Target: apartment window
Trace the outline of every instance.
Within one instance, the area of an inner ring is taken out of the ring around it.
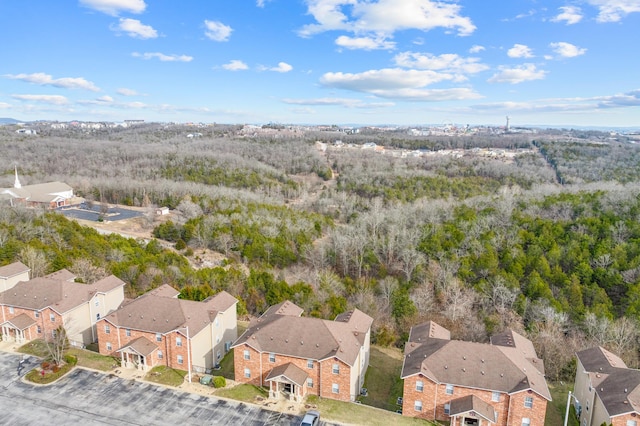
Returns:
[[[494,391],[492,393],[492,401],[497,402],[501,401],[500,400],[500,392]]]
[[[414,404],[414,410],[420,412],[422,411],[422,401],[415,401]]]
[[[218,327],[219,325],[219,318],[216,318],[215,321],[215,326]]]
[[[637,426],[637,421],[633,420],[627,420],[626,425],[627,426]]]
[[[96,316],[96,321],[99,321],[101,316],[100,313],[97,313]]]
[[[178,355],[177,358],[177,363],[180,365],[184,364],[183,363],[183,357],[182,355]]]
[[[244,350],[243,355],[244,355],[244,359],[246,360],[250,360],[250,354],[249,350]]]
[[[95,307],[99,307],[99,299],[96,299],[95,302]]]
[[[311,369],[314,368],[314,361],[312,359],[308,359],[307,362],[307,368]]]
[[[161,333],[156,333],[156,334],[155,338],[157,342],[161,342],[162,341],[162,337]]]
[[[51,333],[53,339],[55,339],[57,336],[57,332],[56,330],[52,330]]]
[[[216,344],[220,342],[220,336],[216,336]]]
[[[423,381],[419,380],[417,381],[416,382],[416,391],[421,392],[422,392],[424,388],[424,384]]]
[[[159,359],[163,359],[163,352],[161,351],[157,351],[157,358]]]
[[[10,306],[9,308],[9,312],[10,314],[14,314],[14,307]]]
[[[42,330],[40,325],[38,325],[37,328],[37,333],[40,334],[42,333]]]
[[[335,362],[332,366],[332,373],[334,374],[338,374],[340,373],[340,369],[339,364],[335,364]]]
[[[109,325],[105,325],[104,328],[105,335],[106,334],[110,334],[110,327]]]
[[[126,329],[126,336],[129,337],[131,336],[131,331],[130,329]]]
[[[339,384],[334,383],[333,385],[332,383],[332,393],[337,394],[339,393]]]
[[[311,378],[307,378],[307,387],[309,388],[313,388],[314,384],[313,383],[313,379]]]
[[[55,322],[55,316],[52,312],[50,315],[50,320],[51,322]]]
[[[40,313],[37,311],[35,311],[34,316],[35,314],[35,318],[39,318],[40,317]]]
[[[249,368],[245,368],[244,371],[244,376],[245,378],[249,378],[251,377],[251,373]]]
[[[110,342],[106,342],[106,348],[109,352],[110,351],[112,350],[112,346]]]
[[[180,337],[176,337],[176,345],[177,347],[181,347],[182,345],[182,338]]]
[[[450,412],[450,405],[451,404],[447,403],[445,404],[444,405],[444,413],[448,415]]]
[[[533,404],[533,398],[531,397],[525,397],[524,404],[525,407],[528,408],[532,408]]]
[[[523,418],[522,421],[522,426],[530,426],[531,424],[530,418]]]
[[[269,356],[269,362],[274,363],[276,360],[276,355],[274,353],[270,353]]]
[[[445,393],[448,395],[453,395],[454,393],[454,386],[450,384],[447,384],[445,389]]]

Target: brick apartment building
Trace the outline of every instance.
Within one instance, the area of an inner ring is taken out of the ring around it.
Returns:
[[[117,356],[121,358],[122,368],[136,368],[145,371],[157,365],[164,365],[172,368],[202,373],[211,370],[230,349],[231,344],[237,337],[236,299],[228,293],[223,291],[201,302],[177,299],[178,292],[168,285],[164,285],[123,305],[120,309],[101,319],[97,326],[99,350],[101,354]]]
[[[412,327],[405,351],[402,375],[404,386],[402,415],[440,421],[449,421],[451,426],[473,425],[478,426],[543,426],[547,403],[551,398],[544,375],[543,361],[537,357],[531,341],[510,330],[493,336],[490,344],[451,340],[449,331],[432,321]]]
[[[345,401],[353,401],[360,392],[369,362],[370,344],[370,330],[373,319],[357,309],[341,314],[333,321],[314,318],[302,317],[303,310],[288,300],[271,307],[259,318],[252,321],[244,334],[233,344],[236,381],[269,387],[270,397],[278,399],[281,395],[300,402],[308,394]]]
[[[8,289],[0,293],[0,325],[3,339],[22,343],[40,338],[48,340],[59,326],[63,326],[72,345],[81,346],[97,341],[96,324],[99,319],[118,308],[124,299],[124,282],[114,276],[109,276],[92,284],[74,283],[75,275],[64,269],[46,276],[16,283]]]
[[[601,347],[593,347],[577,353],[577,368],[574,386],[574,405],[582,426],[599,426],[603,424],[618,426],[638,426],[640,422],[640,370],[628,368],[621,358]]]

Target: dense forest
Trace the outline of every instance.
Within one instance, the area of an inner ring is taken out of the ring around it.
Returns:
[[[240,298],[240,315],[258,315],[270,305],[289,298],[311,315],[329,319],[349,308],[357,307],[375,318],[373,339],[380,345],[402,345],[412,325],[431,318],[452,330],[454,337],[486,342],[488,336],[509,326],[531,337],[544,361],[550,379],[570,378],[573,373],[572,359],[575,350],[599,343],[622,356],[631,366],[639,366],[640,321],[640,147],[625,140],[613,140],[595,131],[568,136],[558,131],[524,134],[413,137],[401,132],[365,132],[355,135],[315,131],[247,137],[238,133],[240,126],[211,126],[201,130],[201,137],[187,138],[188,127],[148,125],[126,129],[96,131],[40,130],[38,136],[17,135],[10,126],[0,127],[0,147],[6,160],[0,173],[0,187],[11,187],[15,165],[24,184],[59,180],[70,184],[78,195],[95,202],[145,207],[168,206],[175,211],[169,221],[160,222],[150,213],[140,219],[156,239],[146,240],[101,234],[53,212],[0,205],[0,266],[19,260],[28,265],[35,277],[66,267],[87,283],[111,273],[125,280],[130,298],[167,282],[181,291],[181,297],[199,301],[223,289]],[[197,261],[208,252],[218,252],[223,259],[218,265],[204,266]],[[523,151],[515,156],[479,156],[479,149]],[[361,149],[366,141],[385,146],[385,152]],[[440,155],[451,149],[465,150],[465,155]],[[328,149],[318,149],[317,140],[328,144]],[[419,149],[423,155],[403,155]]]

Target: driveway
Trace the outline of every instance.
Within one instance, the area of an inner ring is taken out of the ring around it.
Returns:
[[[0,351],[0,412],[2,416],[2,423],[14,426],[25,425],[79,424],[86,425],[237,425],[298,425],[301,420],[299,416],[271,411],[249,404],[193,394],[174,389],[77,368],[53,385],[41,386],[24,383],[18,375],[17,371],[20,355]],[[25,374],[38,362],[32,358],[21,373]]]

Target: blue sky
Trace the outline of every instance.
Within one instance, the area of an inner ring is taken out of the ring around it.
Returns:
[[[424,125],[448,122],[460,124],[503,124],[508,114],[512,125],[640,126],[640,0],[461,0],[457,1],[407,0],[6,0],[0,2],[0,26],[2,61],[0,68],[0,116],[26,120],[53,120],[120,121],[125,119],[176,122]]]

